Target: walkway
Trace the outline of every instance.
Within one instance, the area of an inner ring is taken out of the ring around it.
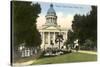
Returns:
[[[93,54],[97,55],[97,52],[89,51],[81,50],[77,51],[81,53]]]

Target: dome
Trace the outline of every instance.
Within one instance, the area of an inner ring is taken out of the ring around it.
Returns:
[[[46,17],[46,25],[50,25],[48,26],[54,25],[52,26],[57,25],[57,18],[55,10],[53,8],[53,4],[50,4],[50,8],[48,9],[47,14],[45,17]]]
[[[48,13],[46,14],[51,16],[52,15],[56,16],[56,13],[54,9],[53,8],[53,4],[51,4],[50,7],[47,12]]]

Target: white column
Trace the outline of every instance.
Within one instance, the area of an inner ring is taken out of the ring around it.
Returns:
[[[50,32],[48,32],[48,47],[50,44]]]
[[[54,46],[55,44],[55,31],[54,34],[54,41],[53,39],[54,42]]]

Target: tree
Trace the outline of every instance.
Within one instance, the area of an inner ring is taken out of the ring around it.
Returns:
[[[58,41],[59,45],[59,50],[61,48],[60,45],[60,44],[64,39],[63,40],[63,35],[60,34],[56,36],[55,42],[57,43]]]
[[[89,39],[93,41],[94,43],[95,41],[95,45],[93,46],[96,46],[97,38],[97,7],[95,6],[91,6],[92,10],[89,12],[91,13],[85,16],[83,14],[83,16],[76,14],[74,17],[74,19],[72,23],[72,28],[74,32],[75,34],[76,32],[75,36],[76,34],[77,38],[79,38],[81,44],[85,42],[86,39]]]
[[[41,37],[36,27],[36,20],[38,17],[39,12],[40,14],[41,9],[39,4],[38,3],[34,4],[32,4],[32,2],[17,1],[12,1],[11,5],[12,7],[11,6],[12,10],[12,26],[13,30],[12,31],[14,38],[14,45],[18,45],[23,42],[27,43],[26,44],[26,46],[39,46],[41,43],[41,38],[39,37]]]
[[[40,34],[37,29],[36,26],[36,21],[37,23],[36,19],[38,18],[38,15],[41,11],[40,5],[38,3],[32,4],[32,2],[22,1],[11,1],[11,20],[12,18],[11,22],[12,20],[12,25],[11,30],[12,28],[12,34],[11,32],[12,36],[12,39],[11,37],[12,42],[11,49],[12,47],[12,51],[11,51],[13,55],[12,54],[12,58],[17,58],[19,56],[18,47],[19,47],[21,43],[25,42],[25,46],[28,47],[36,47],[40,46],[41,42],[41,38]]]
[[[73,31],[69,30],[68,31],[66,43],[66,47],[67,47],[69,43],[71,47],[75,46],[72,44],[74,44],[74,40],[76,39],[75,33]]]

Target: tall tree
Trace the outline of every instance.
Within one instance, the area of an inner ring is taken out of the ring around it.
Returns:
[[[69,43],[72,48],[74,45],[74,40],[76,39],[76,35],[75,34],[72,30],[68,30],[67,39],[65,43],[66,43],[66,47],[67,47]]]
[[[94,43],[95,41],[95,45],[96,47],[97,35],[97,7],[95,6],[91,6],[92,10],[89,12],[91,13],[85,16],[83,15],[84,16],[78,15],[76,14],[74,17],[74,19],[72,23],[72,28],[74,32],[75,32],[77,37],[79,38],[81,43],[85,42],[86,39],[89,39],[93,41]]]
[[[38,15],[41,11],[40,5],[38,3],[34,4],[31,3],[33,2],[21,1],[12,1],[11,5],[12,11],[12,26],[13,30],[12,31],[14,38],[14,46],[18,46],[20,44],[24,42],[26,43],[26,46],[39,46],[41,43],[41,38],[39,37],[41,37],[36,27],[36,21],[37,23],[36,19],[38,18]]]

